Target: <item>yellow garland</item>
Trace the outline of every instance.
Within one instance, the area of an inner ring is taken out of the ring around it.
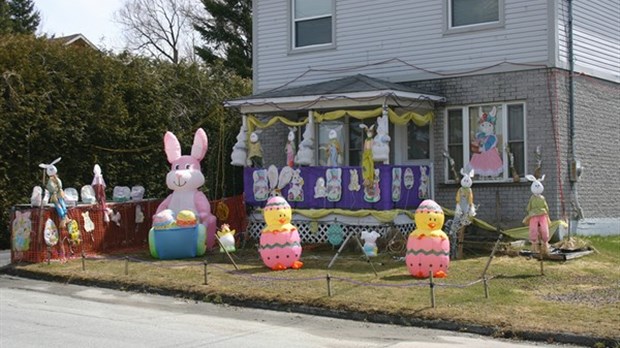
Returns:
[[[368,118],[377,117],[382,115],[382,106],[371,110],[338,110],[324,113],[320,113],[315,111],[313,113],[316,122],[330,121],[339,119],[347,115],[356,119],[362,120]],[[390,108],[388,108],[388,118],[393,124],[400,125],[405,125],[410,121],[419,126],[424,126],[429,124],[434,119],[434,111],[430,111],[423,115],[417,113],[412,111],[399,115]],[[247,119],[248,123],[248,133],[251,133],[255,127],[260,128],[266,128],[272,126],[277,122],[281,122],[290,127],[302,126],[308,124],[308,118],[298,121],[294,121],[282,116],[275,116],[271,118],[266,122],[262,122],[252,115],[249,115]]]

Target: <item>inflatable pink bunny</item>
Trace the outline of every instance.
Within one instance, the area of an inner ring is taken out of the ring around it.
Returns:
[[[215,246],[216,218],[211,212],[210,204],[204,193],[198,190],[204,183],[205,179],[201,169],[200,161],[204,158],[208,148],[208,139],[204,130],[200,127],[195,134],[193,145],[191,151],[191,155],[181,155],[181,147],[179,142],[175,135],[168,131],[164,137],[164,146],[168,161],[172,166],[166,177],[166,183],[169,189],[174,190],[159,206],[156,213],[169,209],[176,214],[183,210],[189,210],[195,212],[201,224],[207,225],[207,245],[209,249]]]

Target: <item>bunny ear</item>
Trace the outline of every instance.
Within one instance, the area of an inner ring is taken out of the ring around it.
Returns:
[[[41,163],[40,165],[39,163],[39,167],[43,169],[47,169],[49,165]]]
[[[292,168],[288,166],[286,166],[282,168],[282,169],[279,176],[277,189],[281,189],[285,186],[290,182],[292,178],[293,172]]]
[[[475,173],[473,168],[472,168],[469,173],[468,175],[473,178],[473,177]]]
[[[368,127],[368,126],[364,124],[360,124],[359,127],[363,129],[367,129]]]
[[[489,114],[494,117],[495,117],[497,110],[498,109],[494,106],[490,112]]]
[[[201,127],[195,133],[194,141],[191,152],[191,156],[195,158],[199,161],[203,159],[207,151],[208,147],[208,140],[207,136],[205,132]]]
[[[460,171],[460,173],[464,176],[468,175],[467,174],[464,169],[465,168],[461,168]]]
[[[176,136],[172,132],[166,131],[164,138],[164,146],[167,157],[168,162],[171,163],[173,162],[181,156],[181,147],[179,142]]]
[[[58,158],[51,162],[50,165],[53,165],[59,162],[60,162],[61,158],[62,157],[58,157]]]
[[[275,189],[277,184],[278,178],[278,171],[276,165],[272,165],[268,168],[267,175],[270,189]]]
[[[525,175],[526,179],[533,182],[537,180],[536,179],[533,175],[527,174],[529,175]]]
[[[545,174],[543,174],[539,180],[540,182],[544,181],[545,177]]]

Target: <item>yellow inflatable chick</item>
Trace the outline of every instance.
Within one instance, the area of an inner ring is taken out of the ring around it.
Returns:
[[[433,277],[442,278],[447,277],[447,271],[450,259],[449,258],[450,245],[448,237],[441,229],[444,222],[444,213],[440,206],[432,200],[425,200],[420,204],[415,213],[415,217],[416,229],[408,236],[407,248],[405,260],[407,268],[412,276],[418,278],[427,278],[432,271]]]
[[[300,237],[297,228],[291,224],[292,212],[291,207],[285,199],[279,196],[276,196],[269,199],[264,209],[264,219],[266,223],[266,228],[262,230],[259,246],[259,251],[261,258],[266,266],[273,270],[283,270],[289,268],[298,269],[302,267],[303,263],[299,260],[301,256],[302,250]]]
[[[219,240],[220,244],[220,252],[223,253],[226,251],[230,253],[231,252],[235,252],[236,250],[235,244],[235,240],[234,236],[237,230],[230,230],[230,226],[227,224],[223,224],[220,231],[217,232],[217,236]]]

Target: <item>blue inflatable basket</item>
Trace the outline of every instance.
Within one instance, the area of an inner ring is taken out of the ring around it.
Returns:
[[[176,228],[153,230],[153,235],[155,243],[155,248],[160,259],[168,259],[191,258],[196,257],[197,253],[198,235],[198,225],[185,228]]]

